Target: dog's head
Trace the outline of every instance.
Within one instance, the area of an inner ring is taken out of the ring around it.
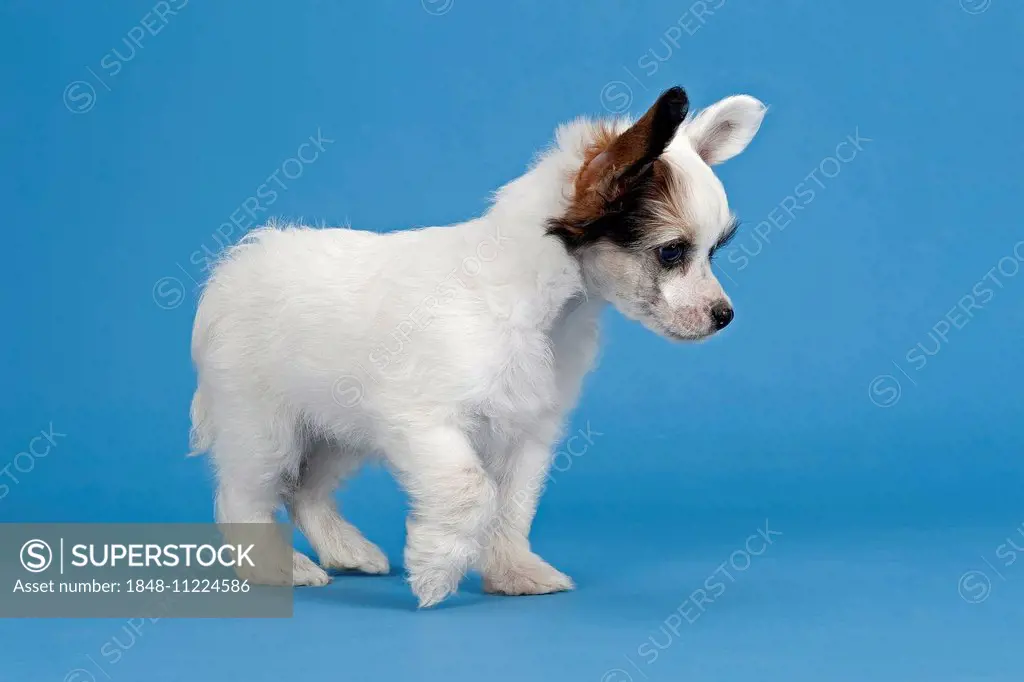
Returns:
[[[746,95],[725,98],[687,121],[688,99],[682,87],[666,90],[646,114],[623,131],[623,124],[599,126],[574,180],[574,197],[566,214],[550,223],[548,231],[559,237],[580,262],[589,287],[616,306],[625,315],[670,338],[684,340],[702,339],[725,327],[734,318],[731,302],[711,269],[712,257],[736,232],[737,223],[729,209],[723,186],[710,167],[741,153],[756,133],[766,112],[763,103]]]

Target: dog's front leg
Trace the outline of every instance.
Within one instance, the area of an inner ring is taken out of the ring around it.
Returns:
[[[544,594],[574,589],[573,581],[531,551],[528,536],[551,461],[549,443],[531,438],[520,443],[510,451],[498,474],[498,510],[488,534],[488,543],[482,557],[481,570],[485,592],[512,595]]]
[[[405,550],[405,564],[412,589],[418,598],[420,607],[432,606],[456,591],[459,581],[471,564],[477,560],[486,530],[493,524],[497,495],[494,484],[466,436],[455,427],[441,426],[412,431],[401,443],[389,448],[388,457],[413,503],[407,526],[407,542]]]

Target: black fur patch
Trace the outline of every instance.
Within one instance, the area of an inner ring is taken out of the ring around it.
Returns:
[[[654,105],[654,116],[652,121],[647,154],[648,161],[652,161],[662,154],[673,138],[679,126],[685,118],[689,109],[688,97],[683,88],[676,86],[664,92]]]

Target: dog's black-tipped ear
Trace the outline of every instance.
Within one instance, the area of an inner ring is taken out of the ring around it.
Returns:
[[[585,152],[585,159],[574,183],[575,194],[571,207],[564,216],[552,222],[548,231],[559,236],[568,243],[581,238],[589,225],[608,213],[612,206],[640,186],[641,179],[651,175],[649,171],[671,142],[690,109],[688,98],[682,87],[673,87],[663,93],[649,110],[629,128],[618,135],[609,124],[601,127],[593,143]]]
[[[683,87],[676,86],[665,91],[637,124],[632,127],[636,128],[646,117],[651,117],[650,130],[648,134],[648,147],[646,156],[652,160],[662,154],[675,135],[680,125],[685,119],[689,109],[689,99]]]
[[[578,192],[595,191],[607,198],[614,197],[628,180],[638,175],[663,153],[687,115],[689,108],[689,100],[683,88],[676,86],[664,92],[647,112],[629,128],[618,136],[609,146],[594,157],[581,172],[577,185]]]
[[[689,108],[689,100],[683,88],[676,86],[664,92],[646,113],[632,126],[621,135],[612,146],[612,151],[620,156],[625,168],[644,166],[654,161],[663,153],[687,115]]]

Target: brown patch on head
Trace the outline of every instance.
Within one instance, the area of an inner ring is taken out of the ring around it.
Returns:
[[[619,137],[610,124],[603,122],[598,125],[594,139],[584,152],[584,161],[576,174],[574,182],[574,194],[573,201],[566,215],[566,219],[575,227],[600,214],[606,202],[601,185],[606,184],[607,176],[611,174],[613,161],[610,150]]]
[[[667,188],[668,169],[658,160],[688,112],[688,99],[682,88],[676,87],[664,92],[651,108],[632,126],[617,136],[608,125],[601,125],[594,140],[584,153],[584,161],[574,181],[574,196],[571,206],[563,217],[552,221],[548,231],[561,237],[568,244],[589,241],[605,236],[620,241],[610,234],[601,233],[629,231],[627,225],[619,225],[619,230],[604,219],[615,216],[628,223],[628,214],[638,209],[639,195],[651,190],[643,185],[662,183]]]

